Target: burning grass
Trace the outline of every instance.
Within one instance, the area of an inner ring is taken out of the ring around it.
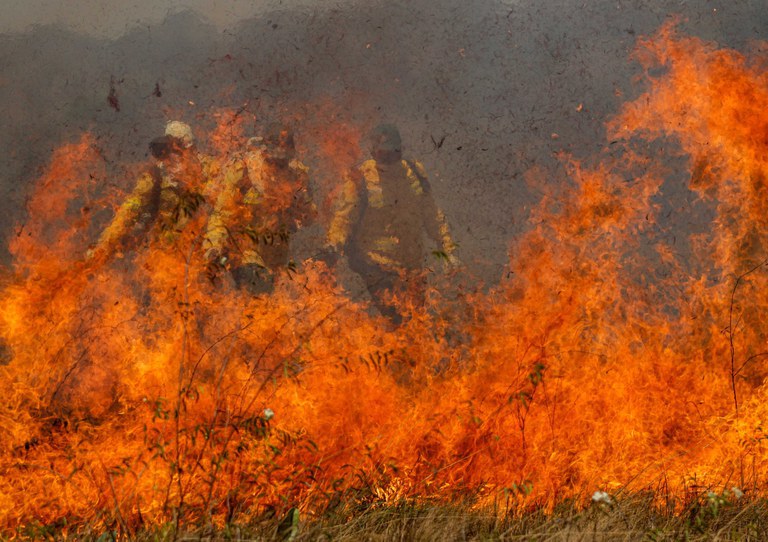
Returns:
[[[223,533],[233,525],[257,525],[265,516],[282,517],[292,509],[311,519],[306,536],[319,536],[323,528],[349,538],[369,528],[387,539],[396,531],[427,539],[444,525],[467,529],[465,537],[511,537],[524,528],[543,537],[595,530],[628,538],[657,524],[677,535],[692,526],[691,506],[715,510],[706,529],[765,529],[758,518],[766,485],[766,338],[761,316],[766,306],[766,174],[768,170],[768,83],[761,62],[676,33],[671,25],[639,45],[638,57],[647,69],[647,92],[625,106],[608,124],[613,146],[589,164],[562,157],[569,177],[549,184],[529,219],[530,228],[511,246],[508,276],[489,291],[456,285],[457,277],[433,275],[425,306],[414,307],[398,299],[405,323],[397,329],[349,295],[326,264],[309,260],[281,275],[272,294],[255,297],[221,282],[210,283],[200,247],[207,216],[198,212],[178,234],[148,236],[146,243],[111,260],[83,260],[91,235],[93,191],[106,170],[89,137],[57,151],[30,201],[30,217],[11,244],[16,271],[3,290],[2,333],[8,355],[0,371],[4,391],[0,427],[0,528],[10,535],[38,525],[136,535],[171,526],[174,534],[204,527]],[[710,229],[678,244],[668,240],[688,237],[661,218],[662,199],[674,183],[712,213]],[[241,141],[219,128],[209,150],[223,172]],[[642,502],[588,504],[593,491],[653,496]],[[751,496],[750,504],[717,503],[734,486]],[[451,504],[469,499],[475,511],[457,518]],[[309,146],[321,154],[337,145],[319,141]],[[685,163],[688,171],[670,171],[668,163]],[[338,168],[339,158],[317,158]]]

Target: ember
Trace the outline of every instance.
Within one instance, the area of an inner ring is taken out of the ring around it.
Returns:
[[[472,281],[432,260],[422,297],[390,295],[400,317],[388,318],[369,295],[356,299],[339,276],[346,263],[310,258],[290,266],[282,253],[275,274],[255,292],[226,277],[235,272],[221,252],[206,255],[205,241],[217,201],[243,209],[241,200],[220,198],[228,173],[258,168],[242,111],[217,111],[218,128],[170,154],[188,157],[169,166],[161,140],[157,156],[164,169],[179,168],[199,185],[201,198],[172,221],[146,225],[137,244],[88,253],[105,224],[81,208],[99,209],[112,199],[103,192],[106,164],[89,134],[55,151],[30,200],[28,221],[12,241],[14,275],[3,288],[0,327],[8,360],[0,364],[4,400],[0,428],[0,528],[7,533],[31,521],[101,522],[130,534],[142,525],[171,521],[220,523],[257,516],[267,510],[317,512],[340,499],[368,506],[408,499],[452,500],[472,496],[478,504],[500,503],[500,514],[541,506],[549,509],[567,497],[611,505],[619,492],[655,490],[673,506],[698,491],[731,489],[735,496],[765,491],[766,334],[760,317],[768,300],[766,180],[768,173],[768,81],[760,58],[750,58],[677,33],[671,24],[640,44],[635,55],[644,67],[647,90],[607,122],[613,149],[589,165],[562,156],[569,177],[545,193],[529,217],[529,228],[510,248],[509,276],[489,291],[459,286]],[[354,170],[362,152],[355,147],[369,127],[328,126],[322,137],[297,146],[315,153],[314,160],[339,173],[337,183],[316,177],[315,209],[302,199],[301,220],[290,214],[290,237],[314,220],[328,224],[344,172]],[[687,236],[662,220],[659,195],[676,190],[700,199],[712,215],[711,230]],[[302,168],[271,168],[276,206],[285,210],[304,189]],[[211,260],[224,265],[212,278]],[[685,171],[671,171],[670,163],[686,164]],[[437,150],[447,139],[432,137]]]

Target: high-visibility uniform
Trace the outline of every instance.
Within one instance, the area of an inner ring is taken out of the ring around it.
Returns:
[[[393,164],[381,164],[369,159],[359,167],[360,181],[351,177],[345,179],[335,203],[328,234],[329,244],[340,248],[347,244],[358,250],[369,262],[393,271],[422,269],[424,265],[425,249],[423,237],[425,232],[442,254],[449,258],[454,257],[455,248],[444,214],[435,204],[423,166],[418,162],[400,161]]]
[[[191,153],[172,166],[162,163],[157,164],[141,175],[132,191],[118,209],[113,219],[100,236],[94,251],[108,253],[114,250],[121,244],[134,244],[141,238],[145,238],[150,229],[154,230],[161,240],[171,242],[175,239],[209,196],[214,184],[214,180],[218,175],[218,165],[214,160],[206,156]]]
[[[455,247],[444,214],[437,206],[432,195],[425,170],[420,163],[403,160],[383,164],[372,159],[365,162],[343,182],[336,197],[328,232],[329,244],[346,252],[351,268],[362,276],[375,301],[382,290],[394,287],[401,276],[424,269],[426,256],[425,235],[432,241],[438,253],[450,261],[455,261]]]
[[[313,219],[316,213],[310,191],[308,168],[295,158],[282,166],[269,161],[262,150],[252,150],[231,161],[224,169],[222,186],[206,230],[205,241],[208,254],[212,256],[226,256],[230,267],[259,266],[267,275],[288,264],[290,242],[292,235]]]

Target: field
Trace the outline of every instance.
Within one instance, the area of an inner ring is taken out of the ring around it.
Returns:
[[[646,90],[606,122],[607,146],[590,161],[562,156],[560,171],[527,171],[526,182],[541,196],[527,218],[527,229],[511,242],[507,272],[489,287],[438,257],[425,270],[428,287],[423,300],[395,290],[388,301],[403,321],[397,325],[374,310],[369,300],[352,296],[332,264],[311,257],[281,272],[267,295],[255,295],[212,277],[201,247],[208,216],[198,199],[181,230],[159,229],[137,248],[97,258],[86,257],[96,229],[88,209],[116,207],[115,194],[101,194],[109,167],[89,133],[56,149],[28,201],[29,219],[11,243],[15,271],[2,282],[0,385],[4,392],[0,422],[0,524],[1,536],[45,539],[510,540],[758,540],[766,538],[768,375],[764,316],[768,308],[768,83],[763,52],[750,57],[680,34],[670,22],[637,45]],[[241,111],[218,111],[203,143],[220,176],[247,138]],[[327,140],[313,142],[315,162],[345,169],[337,156],[321,156],[361,138],[359,127],[329,123]],[[710,218],[706,230],[692,232],[678,226],[696,214]],[[194,180],[209,182],[199,166]]]

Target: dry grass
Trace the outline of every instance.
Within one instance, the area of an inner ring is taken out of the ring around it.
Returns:
[[[129,539],[141,542],[192,541],[331,541],[346,542],[369,541],[540,541],[687,541],[722,540],[757,541],[768,540],[768,499],[729,499],[711,494],[703,496],[680,513],[672,514],[654,507],[650,496],[638,495],[625,498],[610,505],[595,504],[585,509],[578,509],[570,503],[563,503],[551,514],[533,511],[518,517],[500,518],[490,510],[474,510],[462,505],[404,504],[393,506],[380,506],[354,511],[343,505],[316,518],[303,518],[297,523],[292,523],[289,518],[265,517],[245,525],[231,525],[218,529],[198,529],[176,534],[172,525],[160,526],[124,537],[115,532],[82,530],[75,534],[67,534],[65,526],[31,527],[19,532],[20,538],[42,540],[77,540],[100,542]]]

